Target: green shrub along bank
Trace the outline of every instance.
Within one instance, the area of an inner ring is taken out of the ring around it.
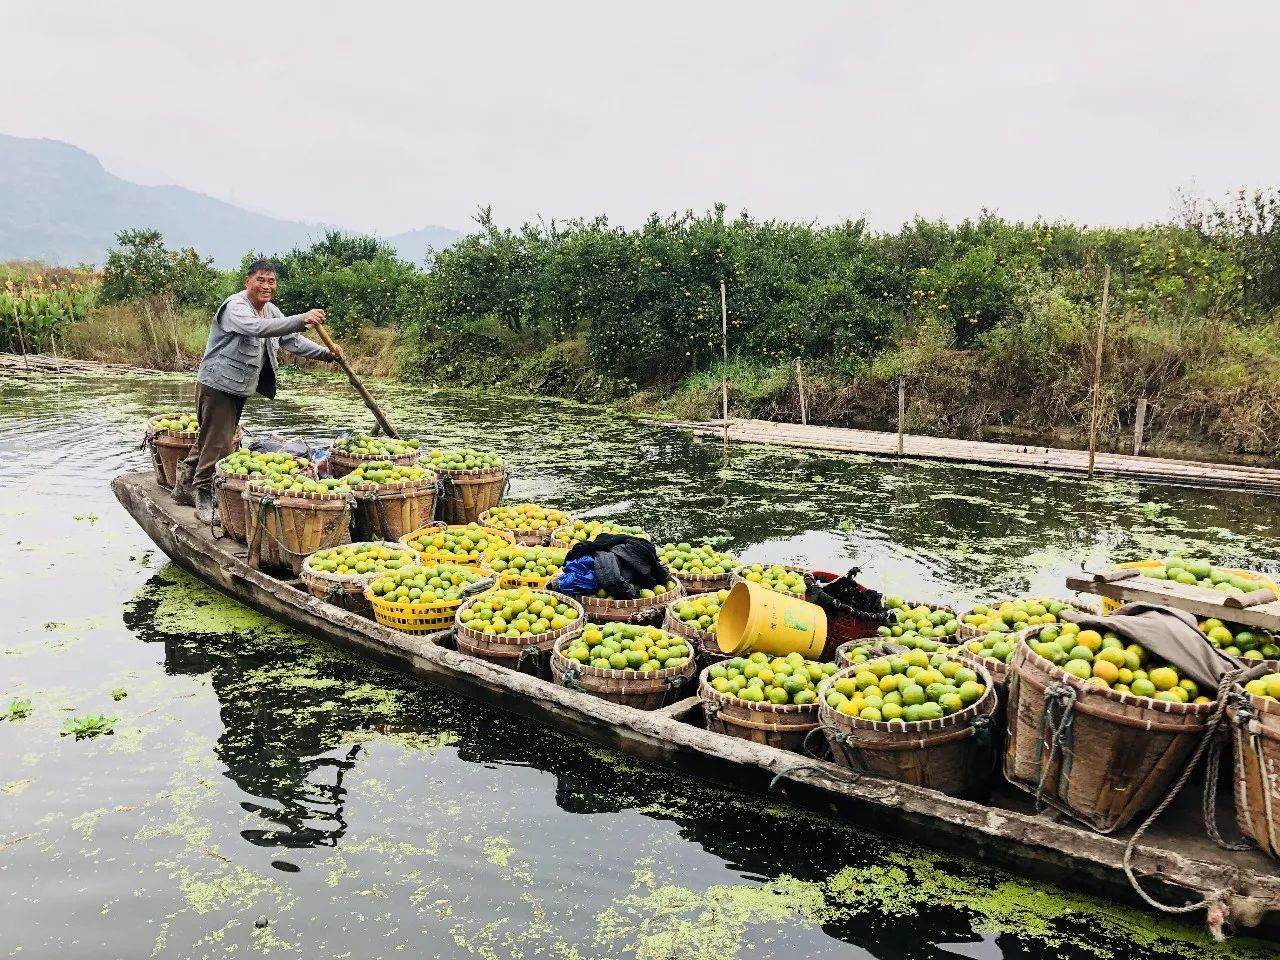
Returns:
[[[721,361],[720,282],[726,289],[732,413],[797,420],[800,407],[795,364],[801,361],[811,421],[889,429],[896,425],[896,383],[906,379],[909,431],[1080,445],[1086,435],[1104,271],[1110,267],[1110,306],[1103,346],[1100,438],[1107,449],[1128,448],[1137,399],[1151,403],[1149,449],[1248,458],[1280,454],[1280,194],[1258,190],[1215,203],[1184,197],[1173,222],[1130,228],[1091,228],[1056,222],[1012,223],[990,213],[956,224],[918,219],[891,233],[875,233],[859,220],[828,226],[728,217],[722,205],[702,215],[654,216],[634,230],[601,219],[503,228],[483,209],[474,232],[419,266],[402,261],[379,239],[331,233],[310,247],[279,254],[279,305],[289,313],[322,305],[353,353],[413,382],[543,393],[690,418],[718,416]],[[100,310],[149,302],[178,311],[205,311],[241,284],[237,273],[219,273],[194,251],[167,251],[155,231],[126,231],[108,259],[98,303],[72,322],[90,342],[108,335]],[[139,330],[158,351],[166,327]]]

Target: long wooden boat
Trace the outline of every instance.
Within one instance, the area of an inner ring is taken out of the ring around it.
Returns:
[[[174,562],[237,600],[292,627],[351,652],[381,661],[436,685],[638,759],[735,790],[778,796],[803,807],[820,810],[866,829],[959,853],[1044,881],[1141,905],[1123,872],[1124,836],[1100,836],[1052,814],[1036,815],[1029,797],[1007,786],[997,789],[989,806],[894,782],[856,774],[841,766],[706,730],[696,697],[648,712],[614,704],[470,657],[442,643],[396,631],[311,596],[295,581],[283,580],[251,567],[241,544],[215,537],[156,484],[151,470],[120,475],[111,483],[116,497],[147,534]],[[1133,867],[1151,893],[1169,903],[1192,903],[1212,893],[1225,897],[1233,922],[1258,928],[1251,933],[1280,939],[1280,865],[1257,851],[1232,852],[1220,849],[1205,836],[1198,809],[1199,789],[1189,789],[1134,850]],[[1228,790],[1219,822],[1233,823]]]

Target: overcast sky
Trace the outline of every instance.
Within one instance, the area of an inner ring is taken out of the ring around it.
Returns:
[[[0,62],[3,132],[65,140],[97,154],[114,173],[145,182],[182,184],[263,212],[387,233],[435,223],[464,229],[480,205],[492,205],[500,222],[602,215],[633,225],[651,211],[702,210],[719,201],[761,216],[829,222],[866,215],[877,228],[892,228],[916,213],[959,220],[986,206],[1014,218],[1060,217],[1093,223],[1132,223],[1167,217],[1174,188],[1194,183],[1204,193],[1276,184],[1280,145],[1273,49],[1280,8],[1273,2],[814,2],[450,2],[160,2],[92,3],[85,0],[5,0],[7,41]]]

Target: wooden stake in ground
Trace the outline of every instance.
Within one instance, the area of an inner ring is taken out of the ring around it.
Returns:
[[[800,407],[801,421],[802,425],[808,425],[807,404],[804,385],[801,360],[797,357],[795,363]]]
[[[1134,456],[1139,456],[1143,447],[1148,404],[1147,398],[1143,397],[1137,401],[1135,417],[1134,442]]]
[[[727,376],[728,372],[727,359],[727,300],[725,283],[722,279],[720,286],[720,291],[722,310],[722,417],[724,440],[726,447],[728,442],[729,417],[728,410],[728,395]]]
[[[334,354],[352,385],[361,396],[379,426],[389,437],[398,439],[399,435],[370,393],[353,370],[344,354],[340,351],[323,324],[318,324],[313,327],[327,350]]]
[[[898,409],[897,452],[898,456],[902,456],[904,452],[904,430],[905,408],[905,378],[901,376],[898,380]]]
[[[1092,478],[1094,474],[1097,433],[1101,411],[1100,384],[1105,326],[1109,304],[1110,265],[1107,265],[1104,272],[1104,287],[1096,342],[1093,373],[1091,414],[1090,419],[1088,476]]]

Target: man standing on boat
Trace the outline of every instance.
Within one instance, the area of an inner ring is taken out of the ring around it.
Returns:
[[[186,459],[179,465],[177,481],[172,496],[177,503],[196,507],[196,518],[204,524],[213,521],[212,482],[216,463],[234,451],[235,437],[245,402],[255,391],[273,400],[277,389],[277,347],[304,358],[333,362],[338,357],[301,334],[304,330],[324,322],[325,312],[314,308],[303,314],[285,317],[273,302],[277,283],[275,264],[259,258],[248,266],[244,290],[226,299],[215,314],[197,378],[196,413],[199,429],[198,438]]]

